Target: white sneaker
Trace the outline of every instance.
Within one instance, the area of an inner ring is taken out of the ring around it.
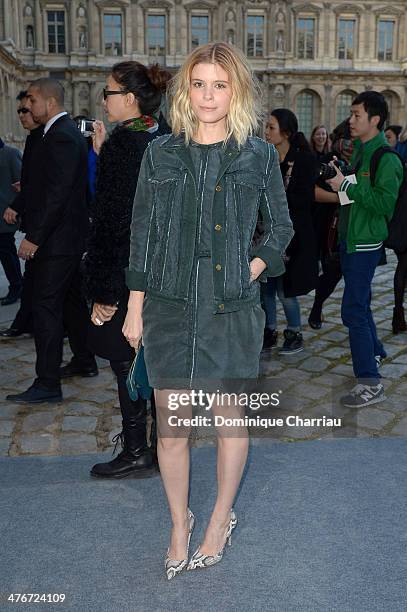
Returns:
[[[350,391],[350,393],[340,398],[340,403],[344,406],[352,408],[358,408],[384,401],[386,398],[383,385],[380,383],[374,386],[358,384]]]
[[[377,366],[377,368],[378,370],[381,366],[385,358],[386,357],[379,356],[381,355],[376,355],[375,358]]]

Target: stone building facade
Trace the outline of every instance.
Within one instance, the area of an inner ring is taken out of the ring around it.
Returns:
[[[348,114],[350,102],[355,94],[368,89],[383,91],[389,103],[392,123],[406,124],[407,52],[407,4],[405,0],[367,0],[363,2],[278,0],[0,0],[0,135],[16,142],[23,137],[15,112],[15,95],[33,78],[51,75],[63,81],[66,91],[66,106],[72,113],[101,117],[101,92],[109,66],[118,61],[130,59],[148,64],[158,61],[174,72],[195,45],[214,40],[228,40],[244,50],[263,85],[265,108],[284,107],[294,109],[306,134],[315,125],[323,123],[331,129]]]

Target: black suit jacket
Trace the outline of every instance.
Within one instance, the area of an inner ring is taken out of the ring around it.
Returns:
[[[87,198],[87,150],[86,141],[70,117],[66,115],[57,120],[50,128],[34,151],[30,161],[30,170],[26,187],[24,222],[27,240],[39,246],[37,257],[45,256],[75,255],[84,252],[88,225]]]
[[[42,141],[44,126],[39,126],[30,132],[26,139],[23,155],[20,185],[20,191],[12,203],[11,208],[18,212],[23,219],[26,208],[27,188],[29,182],[30,170],[33,158],[35,149]],[[23,227],[19,228],[24,231]]]

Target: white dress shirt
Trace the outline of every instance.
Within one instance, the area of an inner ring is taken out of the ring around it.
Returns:
[[[44,128],[44,131],[43,136],[45,136],[45,135],[52,125],[61,117],[68,114],[67,111],[64,111],[52,117],[46,124]]]

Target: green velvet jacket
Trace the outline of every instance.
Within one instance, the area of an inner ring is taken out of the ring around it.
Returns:
[[[258,284],[250,282],[250,260],[258,256],[268,265],[262,277],[281,275],[285,270],[282,256],[293,235],[277,152],[273,146],[256,137],[249,137],[240,150],[233,140],[225,146],[223,161],[217,178],[212,211],[212,227],[213,297],[214,313],[231,312],[258,301]],[[166,135],[151,142],[143,157],[133,208],[129,265],[126,275],[127,286],[131,290],[148,291],[149,295],[165,301],[187,301],[196,245],[199,194],[196,187],[194,166],[183,136]],[[252,237],[260,220],[262,231],[255,244]]]

